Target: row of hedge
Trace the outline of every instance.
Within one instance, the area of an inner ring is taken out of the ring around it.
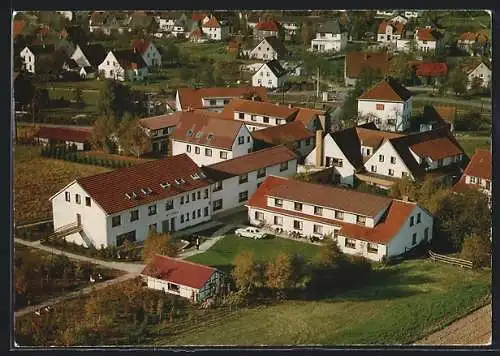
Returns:
[[[134,164],[130,161],[120,160],[104,159],[92,156],[82,155],[76,152],[76,148],[70,146],[69,148],[57,146],[47,146],[42,149],[41,154],[44,157],[59,159],[77,163],[95,165],[104,167],[117,169],[118,168],[124,168],[132,166]]]

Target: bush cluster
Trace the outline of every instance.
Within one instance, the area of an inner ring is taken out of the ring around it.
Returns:
[[[95,165],[114,169],[121,168],[130,167],[133,163],[130,161],[120,160],[104,159],[92,156],[81,155],[76,152],[76,147],[74,146],[67,147],[63,146],[45,146],[41,151],[41,155],[44,157],[59,159],[76,163]]]

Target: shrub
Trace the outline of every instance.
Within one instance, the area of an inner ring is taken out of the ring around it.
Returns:
[[[491,261],[490,257],[491,255],[491,243],[489,239],[485,237],[478,235],[473,235],[464,240],[461,252],[461,257],[472,262],[474,268],[489,266]]]

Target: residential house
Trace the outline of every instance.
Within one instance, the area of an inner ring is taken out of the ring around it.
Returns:
[[[145,131],[151,142],[151,152],[158,154],[165,154],[169,152],[169,139],[180,119],[181,113],[176,113],[172,114],[162,115],[144,118],[139,119],[139,125],[144,128]]]
[[[287,51],[281,40],[277,37],[273,36],[263,38],[249,54],[249,58],[254,59],[258,59],[266,61],[275,59],[279,59],[287,56]]]
[[[114,32],[123,33],[127,27],[130,20],[130,18],[127,12],[119,12],[113,13],[106,11],[95,11],[90,15],[89,20],[89,32],[100,32],[106,35],[110,35]]]
[[[127,23],[128,33],[133,31],[138,32],[142,32],[143,34],[156,33],[158,29],[158,24],[155,19],[144,11],[134,11],[129,18],[129,20]]]
[[[415,34],[416,46],[418,50],[423,52],[440,53],[442,50],[443,43],[442,38],[443,37],[439,32],[431,28],[427,27],[425,28],[417,28]]]
[[[399,83],[392,78],[388,77],[363,93],[358,99],[358,123],[374,121],[380,130],[402,132],[410,129],[410,121],[412,110],[412,100],[413,94]]]
[[[248,12],[250,13],[245,13],[244,15],[248,28],[254,30],[256,27],[261,21],[261,17],[258,12],[253,11]]]
[[[175,155],[185,153],[195,162],[200,166],[204,166],[244,155],[250,153],[253,147],[253,139],[244,123],[238,121],[226,120],[215,117],[187,111],[180,113],[179,121],[172,135],[172,154]]]
[[[37,131],[35,135],[36,140],[41,144],[45,146],[64,146],[69,149],[74,149],[78,151],[81,151],[90,149],[90,140],[92,133],[91,129],[63,127],[54,127],[42,126]]]
[[[461,49],[468,54],[472,55],[484,55],[487,47],[489,43],[488,35],[483,32],[465,32],[460,35],[457,41],[457,47]]]
[[[14,39],[17,37],[22,35],[25,27],[26,25],[26,21],[22,20],[13,20],[12,31],[12,38]]]
[[[190,32],[188,36],[190,42],[197,43],[205,43],[209,41],[209,39],[207,35],[205,34],[201,28],[197,27]]]
[[[408,19],[414,19],[419,17],[421,12],[421,10],[415,10],[411,11],[409,10],[404,12],[404,16]]]
[[[462,191],[467,188],[471,189],[476,188],[488,196],[491,203],[492,191],[492,155],[491,151],[483,149],[477,149],[471,158],[460,179],[453,187],[453,191],[458,192]]]
[[[492,72],[489,66],[485,62],[481,62],[478,64],[466,64],[463,68],[468,77],[468,81],[467,88],[470,90],[472,87],[472,82],[477,78],[481,79],[481,83],[482,87],[486,88],[490,86],[492,76]]]
[[[302,22],[303,19],[301,17],[291,16],[284,16],[280,17],[280,23],[285,33],[285,40],[290,40],[299,34],[301,28]]]
[[[144,269],[141,273],[146,282],[148,288],[162,291],[166,293],[176,295],[188,299],[194,303],[200,303],[217,294],[224,287],[224,273],[212,267],[203,265],[188,261],[160,255],[155,255],[150,263]]]
[[[100,44],[90,44],[86,45],[76,45],[75,51],[71,55],[70,59],[74,61],[78,68],[80,76],[84,79],[89,78],[95,78],[99,66],[105,59],[107,54],[105,48]]]
[[[400,23],[401,22],[382,21],[379,26],[377,34],[377,41],[384,43],[396,43],[398,39],[402,38],[404,31],[404,24]]]
[[[360,74],[363,70],[377,73],[382,78],[386,75],[390,65],[391,58],[386,50],[382,52],[346,52],[344,76],[346,86],[355,86]]]
[[[283,39],[283,35],[282,31],[281,26],[278,21],[272,20],[264,20],[257,23],[253,30],[254,41],[260,41],[267,37],[274,36]]]
[[[453,132],[456,119],[457,112],[457,108],[453,106],[433,105],[425,105],[423,110],[422,121],[420,125],[420,132],[431,130],[443,126],[448,126],[451,132]]]
[[[186,32],[189,34],[192,30],[191,26],[192,26],[193,22],[189,20],[185,14],[181,14],[179,17],[175,22],[173,28],[171,32],[174,37],[180,37],[185,36]]]
[[[255,192],[260,184],[270,175],[285,177],[293,177],[297,171],[297,156],[295,152],[284,146],[276,146],[257,151],[235,158],[207,166],[203,167],[203,171],[208,178],[213,182],[211,189],[212,214],[218,214],[234,208],[242,207]]]
[[[210,182],[186,153],[161,159],[74,180],[50,198],[52,208],[55,236],[87,247],[92,246],[96,248],[121,245],[125,242],[143,241],[153,232],[165,233],[184,229],[211,220],[210,197]]]
[[[280,145],[284,145],[295,151],[298,155],[299,161],[302,161],[312,150],[315,146],[315,134],[305,128],[303,124],[299,121],[295,120],[295,121],[282,125],[262,129],[251,132],[254,140],[254,150]]]
[[[405,27],[408,22],[408,18],[400,14],[397,15],[389,19],[389,22],[394,23],[400,23],[404,25]]]
[[[445,80],[447,76],[448,72],[448,66],[446,62],[431,62],[417,61],[409,62],[410,70],[421,80],[425,80],[424,84],[433,85],[437,85]]]
[[[210,40],[217,41],[221,41],[226,40],[229,36],[229,27],[226,23],[222,21],[218,21],[215,16],[211,16],[208,21],[202,23],[201,28],[203,32]]]
[[[278,60],[274,59],[263,64],[252,77],[252,85],[255,87],[263,86],[269,88],[278,88],[283,87],[288,80],[287,71],[283,68]]]
[[[416,203],[355,191],[272,176],[265,180],[248,202],[248,218],[252,225],[267,227],[271,229],[281,229],[285,232],[294,232],[304,236],[313,236],[324,240],[330,238],[335,241],[343,253],[362,256],[371,260],[378,261],[401,255],[422,243],[431,241],[433,234],[433,215]]]
[[[241,122],[245,124],[249,131],[253,131],[275,126],[282,125],[292,121],[297,117],[298,109],[288,105],[279,105],[279,103],[263,102],[253,100],[237,99],[231,99],[222,112],[222,118],[232,121]]]
[[[99,73],[102,73],[106,79],[107,78],[122,81],[139,81],[144,79],[148,73],[148,68],[141,55],[132,49],[126,49],[122,50],[109,51],[105,59],[98,67]]]
[[[392,16],[397,12],[394,10],[377,10],[376,13],[377,16],[387,17]]]
[[[356,174],[358,179],[382,188],[388,188],[398,179],[405,177],[417,181],[423,181],[427,179],[445,181],[459,174],[467,159],[466,154],[447,126],[443,126],[429,131],[413,133],[399,137],[386,139],[364,164],[367,174]]]
[[[23,48],[20,53],[20,57],[25,71],[35,74],[36,72],[36,61],[41,59],[41,57],[46,56],[50,56],[54,54],[55,50],[54,45],[49,45],[43,44],[41,45],[30,45]]]
[[[173,29],[176,21],[176,16],[179,14],[171,13],[162,13],[156,17],[156,21],[158,22],[158,31],[161,32],[172,32]]]
[[[181,111],[193,109],[203,109],[209,111],[222,112],[225,105],[229,103],[230,99],[241,98],[247,98],[259,101],[268,101],[267,94],[267,88],[259,87],[241,86],[243,87],[222,87],[200,88],[179,88],[176,93],[176,110]]]
[[[336,20],[331,20],[324,23],[319,26],[316,32],[316,37],[311,42],[311,50],[319,52],[339,52],[343,51],[347,44],[347,30]]]
[[[135,52],[140,54],[145,63],[146,63],[147,67],[151,67],[156,68],[161,67],[162,62],[162,58],[160,52],[152,41],[141,39],[132,41],[132,47]]]
[[[314,109],[299,107],[295,107],[298,111],[295,117],[294,121],[302,123],[309,131],[314,133],[320,129],[324,129],[331,124],[331,110],[322,110]]]

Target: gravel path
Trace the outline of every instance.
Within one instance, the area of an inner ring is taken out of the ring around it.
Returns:
[[[491,344],[492,332],[492,313],[491,304],[490,304],[473,312],[465,317],[434,333],[415,343],[417,345],[487,345]]]

